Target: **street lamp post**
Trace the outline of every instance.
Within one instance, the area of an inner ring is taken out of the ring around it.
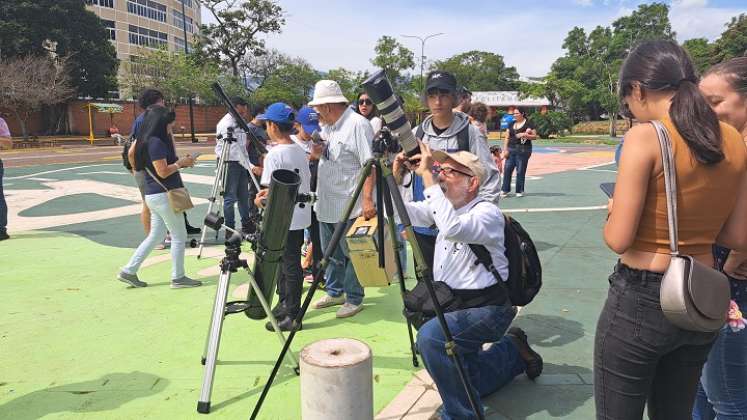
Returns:
[[[424,51],[424,47],[427,40],[437,36],[444,35],[444,33],[434,33],[436,34],[431,34],[427,36],[423,37],[412,35],[401,35],[402,37],[418,39],[421,43],[420,68],[420,89],[422,93],[424,86],[423,82],[424,62],[425,58]]]
[[[193,108],[193,100],[191,92],[188,97],[189,114],[190,118],[191,138],[192,143],[197,143],[198,141],[195,135],[194,121]],[[185,56],[189,54],[188,46],[187,31],[186,21],[185,0],[181,0],[182,15],[183,27],[184,44],[184,48]]]

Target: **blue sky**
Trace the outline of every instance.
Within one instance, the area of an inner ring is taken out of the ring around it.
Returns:
[[[291,55],[305,57],[316,69],[325,70],[342,66],[354,70],[374,69],[370,61],[376,41],[382,35],[393,36],[416,53],[416,62],[420,51],[420,42],[399,35],[425,35],[441,32],[446,33],[426,43],[426,61],[446,58],[457,53],[475,49],[493,52],[503,55],[508,65],[515,66],[522,76],[542,76],[548,71],[553,61],[563,53],[561,45],[566,34],[576,25],[590,30],[599,25],[607,26],[618,17],[631,13],[639,4],[652,2],[639,0],[480,0],[461,1],[449,0],[368,0],[316,0],[279,0],[286,14],[286,23],[281,34],[265,36],[267,46]],[[696,37],[717,38],[731,17],[747,11],[747,0],[667,0],[671,6],[670,19],[680,41]],[[203,22],[210,21],[211,17],[203,9]]]

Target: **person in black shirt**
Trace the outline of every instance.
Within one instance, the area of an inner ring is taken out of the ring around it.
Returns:
[[[504,144],[503,159],[505,160],[504,167],[504,174],[500,197],[507,197],[511,190],[511,182],[514,169],[516,169],[517,176],[516,181],[516,197],[521,197],[524,195],[525,179],[529,159],[532,153],[532,140],[537,138],[536,130],[534,126],[530,121],[526,119],[526,110],[515,108],[513,112],[514,122],[509,124],[506,137]]]
[[[194,166],[194,158],[189,155],[181,158],[177,157],[171,132],[171,126],[175,118],[174,113],[163,106],[153,104],[146,112],[141,130],[135,146],[134,170],[145,171],[145,201],[151,212],[151,226],[149,234],[139,246],[127,264],[122,268],[117,277],[121,281],[133,287],[144,287],[148,285],[137,277],[137,271],[155,246],[163,240],[168,230],[172,235],[171,255],[172,259],[171,288],[179,288],[200,286],[201,282],[191,279],[184,274],[184,256],[187,233],[183,217],[171,208],[167,192],[184,186],[179,173],[180,168]]]

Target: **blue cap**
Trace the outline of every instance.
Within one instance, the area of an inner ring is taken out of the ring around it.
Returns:
[[[320,131],[319,121],[319,117],[317,112],[313,108],[305,106],[298,111],[298,115],[296,117],[296,122],[300,123],[307,134],[311,135],[315,131]]]
[[[295,111],[288,105],[282,102],[278,102],[268,106],[263,114],[257,116],[257,120],[271,121],[277,123],[292,124],[295,120]]]

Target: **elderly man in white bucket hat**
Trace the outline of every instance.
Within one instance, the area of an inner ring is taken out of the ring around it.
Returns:
[[[353,196],[360,172],[367,160],[372,159],[372,144],[374,133],[368,120],[351,109],[337,82],[329,80],[321,80],[315,84],[313,100],[307,104],[317,111],[322,129],[321,137],[325,140],[323,145],[314,147],[311,159],[319,159],[316,212],[319,223],[322,249],[326,249],[336,225],[342,217],[349,199]],[[349,257],[347,245],[343,239],[332,255],[326,274],[326,295],[313,304],[314,308],[319,309],[338,305],[342,305],[335,315],[339,318],[352,317],[363,309],[362,302],[365,293],[358,280]],[[373,197],[375,175],[373,173],[365,182],[362,195],[357,201],[348,221],[348,226],[361,214],[367,219],[374,217],[376,213]]]

